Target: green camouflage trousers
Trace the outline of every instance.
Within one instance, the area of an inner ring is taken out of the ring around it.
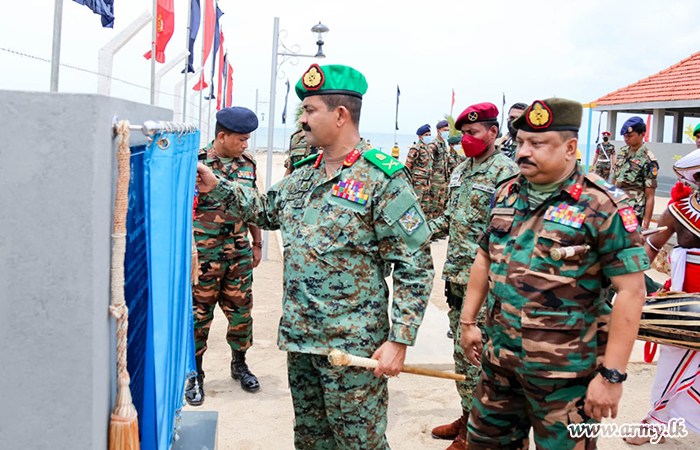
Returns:
[[[529,430],[533,427],[535,443],[538,450],[592,450],[596,448],[596,438],[571,438],[566,425],[581,423],[599,423],[584,414],[584,399],[588,384],[595,374],[584,378],[562,379],[551,379],[535,377],[524,377],[513,372],[494,365],[482,359],[482,368],[481,377],[476,389],[468,424],[468,442],[470,450],[527,450],[529,446]]]
[[[252,346],[252,330],[253,322],[251,312],[253,306],[252,289],[252,252],[250,247],[237,250],[234,257],[229,260],[222,260],[218,258],[208,258],[199,252],[200,262],[199,283],[193,287],[193,307],[195,351],[197,356],[203,355],[207,348],[207,340],[214,315],[215,305],[219,304],[228,321],[226,340],[232,349],[245,351]]]
[[[597,161],[595,167],[595,173],[607,181],[609,181],[610,174],[611,170],[611,162],[603,162]]]
[[[450,329],[453,334],[453,357],[455,364],[455,373],[465,375],[467,380],[455,382],[457,390],[461,398],[462,409],[468,411],[472,408],[473,394],[479,378],[480,368],[472,364],[467,360],[464,350],[461,345],[461,326],[460,322],[462,311],[462,307],[456,308],[451,305],[448,314]],[[463,299],[466,291],[466,286],[453,283],[450,283],[451,294]],[[485,320],[485,307],[482,307],[477,317],[477,323],[484,334],[483,328]]]
[[[427,216],[431,219],[436,218],[444,214],[448,198],[448,183],[438,183],[433,181],[430,188],[429,197],[427,200],[429,210],[425,211]]]
[[[388,394],[386,378],[375,378],[372,371],[364,368],[343,366],[335,367],[329,363],[326,356],[289,352],[287,358],[289,383],[292,396],[295,416],[295,449],[300,450],[384,450],[390,448],[386,439]]]

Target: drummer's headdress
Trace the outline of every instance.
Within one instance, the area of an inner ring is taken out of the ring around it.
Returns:
[[[700,186],[700,182],[695,179],[695,174],[700,173],[700,149],[698,149],[681,158],[674,164],[673,169],[676,174],[685,181],[696,186]]]

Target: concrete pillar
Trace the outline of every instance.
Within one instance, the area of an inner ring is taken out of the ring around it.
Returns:
[[[608,111],[607,114],[607,130],[611,133],[613,138],[617,137],[618,136],[617,125],[617,111]]]
[[[672,143],[682,143],[684,136],[684,116],[683,112],[673,112],[674,122],[673,134]]]
[[[665,109],[654,109],[653,112],[652,128],[652,132],[651,141],[660,143],[663,142],[664,130],[665,113]]]

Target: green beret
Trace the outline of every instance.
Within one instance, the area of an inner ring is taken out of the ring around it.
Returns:
[[[512,123],[512,127],[518,130],[529,132],[566,131],[578,131],[581,125],[582,113],[582,105],[578,102],[561,98],[551,98],[543,100],[536,100],[516,119]]]
[[[462,141],[462,137],[460,136],[452,136],[448,138],[448,144],[453,144],[453,145],[461,142]]]
[[[697,136],[698,133],[700,133],[700,124],[696,125],[696,126],[693,131],[693,136]]]
[[[350,95],[361,99],[367,90],[368,86],[366,79],[360,72],[348,66],[340,65],[331,65],[319,66],[313,63],[307,70],[295,86],[295,90],[298,96],[302,101],[305,97],[313,95],[334,94]]]

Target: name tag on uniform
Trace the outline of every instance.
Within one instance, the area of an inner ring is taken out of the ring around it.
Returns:
[[[515,213],[515,208],[509,208],[497,207],[492,209],[491,214],[492,215],[514,215]]]
[[[255,180],[255,175],[252,169],[250,168],[245,167],[243,168],[238,169],[237,173],[237,177],[241,179]]]
[[[364,185],[365,183],[347,179],[337,184],[334,184],[331,189],[331,195],[348,200],[362,205],[366,205],[369,198],[369,194],[365,192]]]
[[[586,215],[580,211],[579,207],[563,203],[558,206],[549,206],[545,214],[544,219],[550,221],[573,227],[578,229],[582,226]]]
[[[476,183],[473,185],[474,189],[493,195],[495,192],[495,188],[490,187],[479,183]]]
[[[449,187],[457,187],[461,186],[461,180],[460,180],[462,173],[461,169],[460,171],[456,171],[452,174],[448,188]]]

